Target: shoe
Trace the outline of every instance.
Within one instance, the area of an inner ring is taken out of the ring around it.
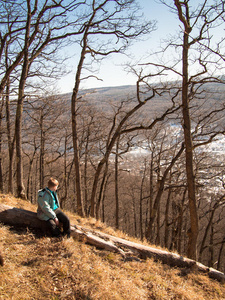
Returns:
[[[70,238],[70,232],[65,232],[67,233],[63,232],[63,235],[62,233],[63,237]]]

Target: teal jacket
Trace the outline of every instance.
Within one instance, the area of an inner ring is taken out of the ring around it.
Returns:
[[[37,217],[41,220],[47,221],[47,220],[56,218],[56,215],[53,209],[54,207],[55,201],[50,191],[46,188],[43,189],[38,191],[38,202]],[[57,206],[60,207],[59,201],[58,198],[57,193],[54,192],[54,194],[56,201]]]

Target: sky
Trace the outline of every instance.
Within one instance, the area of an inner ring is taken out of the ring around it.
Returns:
[[[151,33],[145,41],[141,41],[134,43],[127,52],[132,54],[132,61],[146,57],[147,53],[156,49],[159,45],[161,40],[168,38],[169,35],[175,35],[179,28],[180,23],[176,15],[169,11],[169,8],[163,4],[158,0],[137,0],[142,8],[146,20],[157,20],[157,29]],[[129,61],[129,55],[128,57],[121,54],[114,54],[104,60],[101,65],[99,73],[95,74],[103,80],[99,81],[95,79],[89,79],[85,81],[82,81],[81,88],[95,88],[112,86],[131,85],[135,85],[138,78],[134,75],[125,71],[123,65]],[[72,70],[73,70],[71,74],[62,77],[57,83],[57,87],[60,91],[62,93],[72,92],[74,86],[77,63],[78,56],[75,56],[70,59],[69,64]],[[192,0],[191,2],[195,5],[202,2],[202,0]]]
[[[145,41],[136,42],[129,48],[128,53],[131,54],[133,59],[139,59],[146,56],[149,51],[157,47],[161,39],[165,38],[170,33],[174,31],[177,26],[178,21],[176,19],[175,15],[168,11],[168,8],[155,0],[138,0],[145,16],[146,20],[157,20],[157,30],[151,33]],[[104,59],[101,65],[99,73],[97,75],[103,80],[101,81],[94,79],[88,79],[81,84],[81,88],[93,88],[113,86],[130,85],[135,85],[137,78],[136,76],[124,70],[123,64],[129,62],[129,57],[119,54],[114,54],[108,58]],[[67,93],[72,92],[75,80],[76,62],[76,57],[70,58],[69,65],[73,70],[71,74],[62,77],[57,83],[57,87],[61,93]]]

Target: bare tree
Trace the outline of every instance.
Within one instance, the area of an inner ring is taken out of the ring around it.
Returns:
[[[78,131],[77,112],[77,102],[79,98],[78,94],[81,80],[82,80],[82,71],[84,67],[85,59],[89,56],[91,61],[100,59],[114,53],[122,53],[126,48],[130,40],[135,39],[142,35],[150,32],[154,28],[153,23],[140,22],[137,12],[137,4],[135,0],[124,0],[120,2],[116,1],[103,0],[99,1],[92,0],[86,2],[86,9],[89,11],[85,19],[83,16],[83,35],[80,42],[81,48],[80,58],[77,67],[75,79],[75,83],[71,100],[72,126],[73,138],[74,156],[76,180],[77,208],[79,214],[84,216],[82,193],[80,164],[78,138],[77,131]],[[94,215],[94,206],[95,188],[94,188],[91,203],[91,215]],[[98,175],[95,179],[94,187],[96,185],[96,183]]]
[[[190,112],[190,92],[189,87],[191,81],[192,91],[195,84],[194,80],[209,71],[207,67],[207,61],[203,62],[203,53],[200,54],[199,62],[202,67],[202,72],[197,74],[191,78],[188,71],[189,63],[189,51],[190,47],[197,43],[201,44],[206,37],[208,27],[213,26],[224,12],[224,5],[222,2],[216,3],[214,7],[207,5],[207,1],[205,1],[198,11],[193,20],[191,15],[188,1],[180,2],[182,1],[175,0],[175,4],[179,18],[179,19],[183,25],[183,34],[182,57],[182,105],[184,136],[185,141],[186,165],[187,180],[188,190],[189,204],[191,224],[189,238],[188,248],[187,252],[189,257],[196,259],[197,257],[196,249],[198,233],[198,215],[196,203],[196,188],[193,158],[193,143]],[[200,30],[194,39],[191,35],[194,28],[195,28],[195,24],[199,23],[200,18],[204,18],[200,28]],[[203,45],[206,47],[210,47],[210,43]],[[207,81],[208,77],[203,79]]]
[[[14,168],[13,167],[13,163],[15,148],[15,129],[14,131],[14,135],[12,136],[13,129],[12,126],[13,121],[12,120],[12,116],[10,100],[10,80],[7,81],[6,89],[6,93],[5,97],[6,101],[5,103],[6,113],[6,126],[7,130],[8,150],[9,155],[8,174],[8,187],[7,189],[8,193],[12,193],[13,195],[13,172]]]
[[[28,98],[25,104],[25,108],[26,120],[25,125],[29,124],[28,128],[24,129],[24,134],[23,143],[26,144],[28,157],[29,153],[38,154],[39,167],[37,171],[39,175],[39,188],[43,188],[47,174],[46,167],[64,156],[68,149],[67,150],[68,136],[72,133],[67,133],[68,127],[67,115],[68,105],[66,105],[67,101],[58,96],[50,95],[45,97],[37,96]],[[32,146],[33,151],[29,151]],[[66,133],[63,137],[64,130]],[[66,139],[63,143],[62,139]]]
[[[4,72],[1,73],[0,94],[2,94],[11,74],[16,67],[21,63],[23,56],[24,52],[20,51],[16,53],[15,50],[9,51],[9,45],[17,43],[18,48],[20,49],[19,43],[18,39],[19,35],[23,33],[25,26],[23,16],[21,9],[22,1],[9,1],[3,0],[1,3],[1,7],[0,11],[1,17],[1,32],[0,39],[1,37],[0,54],[0,59],[1,67],[3,68]],[[5,53],[7,58],[5,65]]]
[[[179,150],[173,158],[170,163],[166,168],[161,178],[160,177],[159,186],[157,192],[152,209],[148,226],[146,234],[146,236],[148,239],[151,233],[153,223],[156,217],[157,212],[161,197],[164,189],[165,183],[166,180],[169,173],[176,162],[180,157],[184,149],[184,145],[182,143],[181,146]]]
[[[219,101],[219,106],[215,109],[207,104],[212,98],[212,89],[215,89],[216,83],[224,83],[221,76],[224,65],[224,58],[223,51],[224,37],[216,41],[212,41],[211,36],[214,30],[223,24],[224,10],[224,5],[223,1],[205,1],[201,4],[198,3],[191,5],[189,0],[182,1],[174,0],[174,4],[169,4],[165,1],[161,1],[174,13],[178,16],[178,19],[181,24],[181,29],[178,37],[172,38],[168,41],[163,49],[155,54],[154,61],[140,66],[147,65],[149,68],[145,76],[148,86],[152,85],[151,80],[157,77],[162,89],[166,90],[170,89],[171,100],[181,104],[182,122],[184,138],[188,197],[189,201],[190,226],[187,253],[190,258],[197,259],[197,241],[199,228],[197,204],[194,153],[194,149],[200,146],[208,143],[221,133],[224,133],[224,127],[221,122],[224,109],[223,100]],[[171,82],[163,80],[163,76],[171,76]],[[170,61],[166,61],[168,52],[170,55]],[[210,123],[210,126],[206,126],[206,122]],[[218,68],[222,72],[218,74]],[[174,52],[170,52],[172,47]]]
[[[224,196],[223,196],[219,198],[214,203],[210,203],[210,206],[213,206],[208,210],[208,214],[209,214],[207,226],[206,225],[205,230],[202,241],[201,242],[199,253],[199,257],[200,261],[202,259],[203,251],[207,248],[206,243],[207,236],[209,235],[210,228],[212,228],[214,223],[214,216],[216,212],[217,209],[223,207],[224,203],[223,198],[224,200]]]
[[[119,216],[120,212],[119,205],[119,191],[120,187],[119,180],[119,161],[122,156],[127,153],[128,153],[132,145],[132,141],[134,137],[135,136],[124,136],[123,135],[124,140],[122,143],[121,138],[122,136],[119,136],[116,142],[116,146],[115,153],[113,151],[113,153],[115,156],[115,201],[115,226],[118,230],[119,228]]]
[[[0,191],[3,192],[3,176],[2,159],[2,146],[3,142],[2,137],[3,137],[2,122],[4,114],[3,113],[4,103],[4,99],[2,99],[2,101],[0,109]]]
[[[38,68],[33,64],[42,53],[42,65],[45,58],[50,61],[51,57],[60,46],[60,41],[70,36],[79,34],[79,30],[74,27],[75,22],[67,19],[69,13],[77,8],[82,3],[75,1],[66,1],[62,0],[57,2],[47,1],[40,3],[36,1],[34,3],[28,0],[26,1],[4,1],[1,12],[4,17],[3,23],[5,27],[4,35],[1,35],[2,40],[0,52],[2,54],[6,46],[7,48],[10,41],[11,48],[14,49],[17,42],[18,48],[17,52],[10,52],[10,62],[2,76],[0,90],[2,93],[12,71],[17,68],[20,73],[18,88],[18,96],[16,116],[15,127],[17,166],[17,196],[24,198],[25,196],[23,181],[22,152],[21,132],[22,128],[22,117],[25,94],[25,89],[28,76],[34,76],[34,69],[40,69],[41,63]],[[48,51],[43,52],[49,44],[51,46]],[[20,38],[25,44],[20,44]],[[36,77],[41,74],[36,72]],[[33,71],[31,66],[34,66]]]
[[[146,125],[137,123],[136,125],[129,124],[132,119],[136,113],[145,105],[149,102],[155,97],[157,90],[153,89],[143,98],[141,100],[140,93],[140,84],[143,80],[141,78],[137,83],[137,97],[138,103],[135,105],[131,105],[131,108],[129,108],[123,113],[121,118],[119,118],[119,114],[120,108],[114,117],[113,123],[110,129],[110,135],[109,133],[104,155],[98,165],[95,173],[92,191],[91,198],[91,215],[94,216],[94,206],[97,187],[100,174],[103,167],[108,161],[110,155],[117,140],[120,135],[126,134],[143,130],[151,130],[157,124],[165,119],[169,115],[173,113],[180,108],[174,107],[174,103],[170,104],[172,105],[164,111],[159,116],[152,120]]]

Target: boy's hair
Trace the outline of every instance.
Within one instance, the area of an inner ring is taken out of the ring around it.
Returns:
[[[54,187],[58,185],[59,185],[59,183],[56,179],[52,178],[50,178],[48,182],[48,188]]]

